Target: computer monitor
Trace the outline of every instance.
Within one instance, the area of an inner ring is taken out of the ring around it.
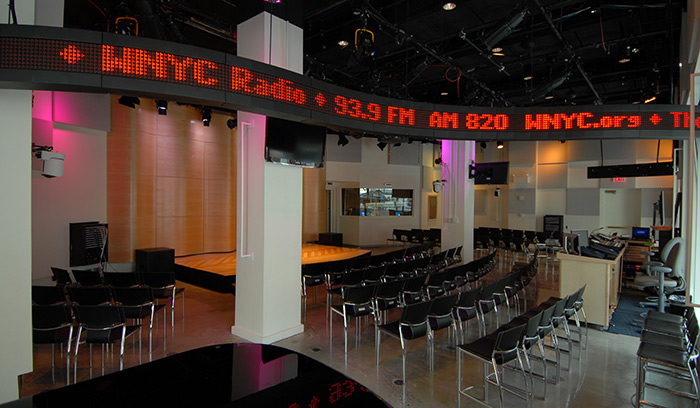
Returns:
[[[634,227],[633,228],[632,233],[632,237],[633,239],[644,240],[649,240],[651,236],[650,233],[650,228]]]
[[[580,254],[580,247],[587,247],[588,245],[588,230],[572,230],[571,233],[576,235],[578,236],[578,240],[579,246],[578,245],[577,250]]]

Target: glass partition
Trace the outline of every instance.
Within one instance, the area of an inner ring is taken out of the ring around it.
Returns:
[[[412,216],[412,209],[413,191],[409,189],[377,188],[344,188],[342,191],[343,215],[370,216]]]

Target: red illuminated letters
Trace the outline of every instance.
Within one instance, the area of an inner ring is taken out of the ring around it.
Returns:
[[[415,126],[415,109],[406,109],[398,107],[392,106],[388,106],[388,123],[397,123],[403,125]]]
[[[126,47],[122,49],[121,57],[117,56],[114,46],[102,45],[102,53],[101,68],[103,73],[118,72],[143,77],[153,76],[158,79],[168,79],[168,68],[172,65],[174,72],[174,80],[180,82],[188,82],[188,70],[192,67],[192,77],[197,84],[207,86],[215,86],[219,80],[207,75],[208,71],[218,70],[219,66],[215,62],[187,57],[179,57],[172,54],[157,52],[150,52],[145,50]]]
[[[257,76],[250,70],[233,66],[231,69],[231,89],[235,91],[239,91],[257,96],[268,97],[281,101],[292,102],[301,105],[305,104],[307,100],[306,93],[301,89],[292,87],[293,82],[285,79],[279,78],[273,82]]]
[[[444,129],[450,128],[457,129],[459,126],[459,115],[456,113],[452,113],[444,112],[442,113],[438,112],[433,112],[430,116],[429,122],[431,127],[443,128]]]

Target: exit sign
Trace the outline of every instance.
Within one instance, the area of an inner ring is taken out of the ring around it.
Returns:
[[[626,177],[614,177],[613,179],[612,177],[612,182],[626,182]]]

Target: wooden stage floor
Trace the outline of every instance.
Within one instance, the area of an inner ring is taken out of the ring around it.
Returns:
[[[176,264],[190,268],[209,272],[225,276],[235,276],[236,272],[236,252],[228,252],[226,253],[204,254],[178,257],[174,260]],[[307,264],[325,262],[351,258],[371,252],[367,249],[349,248],[315,244],[302,244],[302,264]]]

